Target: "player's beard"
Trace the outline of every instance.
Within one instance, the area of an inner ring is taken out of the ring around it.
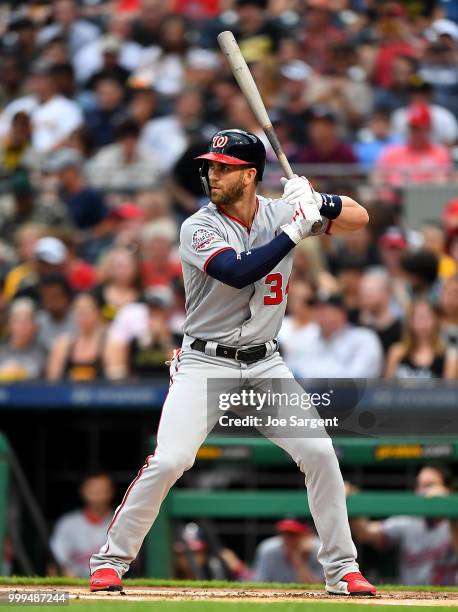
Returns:
[[[239,182],[225,189],[221,188],[215,191],[214,189],[211,190],[212,202],[217,205],[229,206],[242,199],[244,191],[243,182],[243,177],[240,178]]]

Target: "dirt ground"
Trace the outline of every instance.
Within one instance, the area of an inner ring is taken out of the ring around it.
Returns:
[[[306,600],[313,601],[324,600],[332,602],[353,603],[391,605],[442,606],[458,607],[458,592],[447,593],[402,591],[381,592],[374,598],[362,598],[339,596],[330,596],[322,591],[283,591],[267,589],[256,590],[191,588],[169,587],[127,587],[125,591],[120,593],[90,593],[88,589],[81,587],[44,587],[30,586],[6,585],[0,587],[0,593],[7,591],[25,592],[30,591],[65,591],[70,593],[72,599],[94,600],[121,599],[125,601],[195,600],[228,601],[241,600],[264,601],[289,601]]]

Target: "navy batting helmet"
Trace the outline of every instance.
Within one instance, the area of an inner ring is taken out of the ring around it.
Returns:
[[[259,180],[262,180],[265,165],[266,153],[264,145],[260,139],[255,135],[247,131],[236,129],[230,129],[217,132],[212,138],[208,152],[195,158],[204,160],[200,169],[200,174],[203,188],[207,196],[210,197],[210,193],[208,177],[208,161],[213,161],[226,164],[257,168],[257,176]]]

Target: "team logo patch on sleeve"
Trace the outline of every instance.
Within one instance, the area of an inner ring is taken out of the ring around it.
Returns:
[[[192,248],[196,251],[202,250],[218,239],[218,235],[210,230],[204,228],[195,230],[192,236],[192,240],[191,244]]]

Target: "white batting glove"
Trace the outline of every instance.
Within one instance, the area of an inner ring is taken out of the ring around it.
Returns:
[[[314,189],[306,177],[300,177],[296,175],[290,179],[282,178],[281,181],[284,187],[282,199],[290,204],[294,205],[298,202],[312,201],[320,209],[322,202],[321,197]]]
[[[281,226],[282,231],[288,235],[295,244],[297,244],[305,238],[316,233],[316,222],[322,223],[322,218],[316,205],[309,197],[309,201],[299,202],[295,206],[293,217],[293,221],[289,224]]]

